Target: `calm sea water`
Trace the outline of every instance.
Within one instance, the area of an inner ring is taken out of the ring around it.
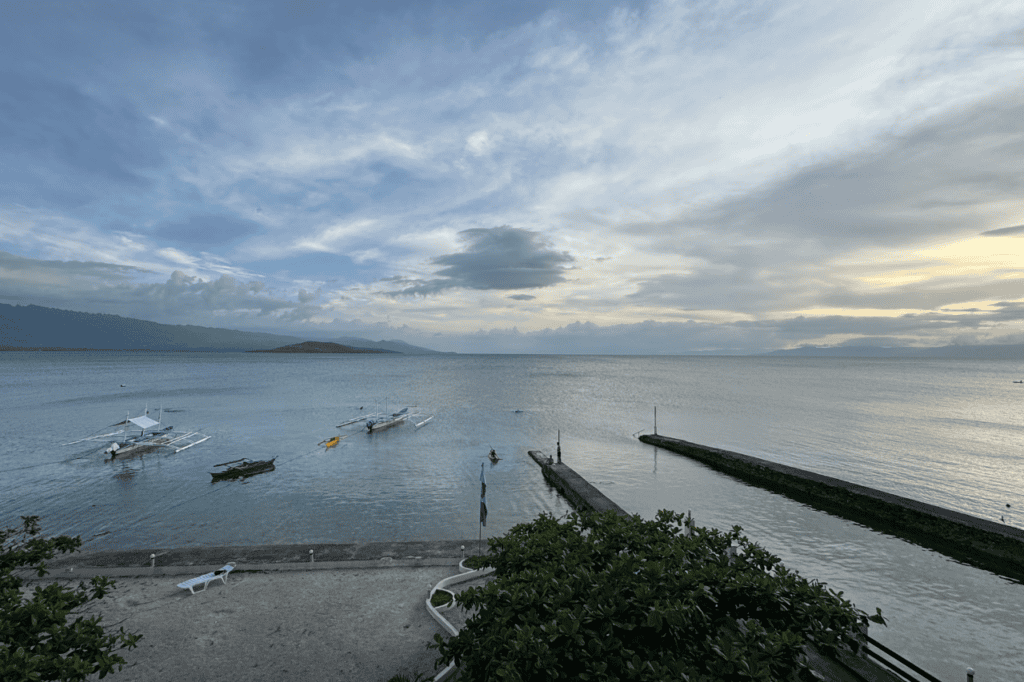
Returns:
[[[544,511],[561,516],[569,506],[545,484],[527,449],[551,452],[560,433],[564,461],[626,509],[650,518],[660,509],[691,510],[700,524],[726,528],[736,525],[805,576],[826,582],[868,613],[880,606],[891,626],[872,628],[872,634],[945,680],[963,680],[967,665],[976,668],[976,681],[1024,679],[1024,586],[735,481],[690,460],[639,443],[633,435],[652,428],[656,405],[659,433],[770,459],[993,520],[1024,526],[1024,384],[1024,362],[903,359],[511,356],[320,356],[245,354],[0,352],[0,522],[12,526],[21,514],[40,514],[47,532],[81,534],[87,550],[245,544],[478,538],[479,469],[487,470],[489,516],[483,537],[498,535]],[[184,452],[108,462],[99,447],[61,446],[147,408],[178,429],[201,429],[214,438]],[[336,424],[385,402],[396,408],[408,405],[435,418],[418,431],[409,424],[369,436],[359,426],[338,430]],[[241,481],[210,483],[211,465],[241,457],[277,459],[277,471]],[[316,444],[333,435],[348,436],[333,450]],[[485,460],[491,446],[504,458],[495,466]]]

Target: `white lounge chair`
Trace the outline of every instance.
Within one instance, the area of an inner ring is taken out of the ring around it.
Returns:
[[[202,584],[204,592],[210,582],[219,578],[225,585],[227,576],[236,566],[235,562],[230,562],[216,571],[205,574],[185,581],[176,585],[180,588],[187,589],[194,595],[194,589],[197,585]]]

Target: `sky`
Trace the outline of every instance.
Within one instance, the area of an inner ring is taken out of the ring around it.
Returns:
[[[264,331],[320,340],[345,336],[401,340],[439,350],[484,353],[752,353],[808,345],[925,346],[1024,342],[1024,5],[1018,1],[700,2],[288,1],[194,2],[0,0],[0,302],[123,315],[157,322]]]

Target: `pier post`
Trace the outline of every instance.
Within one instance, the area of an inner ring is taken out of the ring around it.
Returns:
[[[975,672],[973,668],[969,667],[968,667],[966,673],[967,671],[967,682],[974,682],[974,674]]]
[[[310,563],[314,563],[314,550],[312,549],[309,550]]]

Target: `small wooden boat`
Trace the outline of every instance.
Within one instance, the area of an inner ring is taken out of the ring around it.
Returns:
[[[492,448],[490,451],[488,456],[491,462],[494,463],[498,462],[501,458],[497,456],[496,451]]]
[[[244,477],[275,470],[274,464],[275,458],[269,460],[255,461],[245,458],[215,465],[217,467],[227,467],[226,469],[216,472],[211,472],[212,480],[216,481],[231,478]]]

